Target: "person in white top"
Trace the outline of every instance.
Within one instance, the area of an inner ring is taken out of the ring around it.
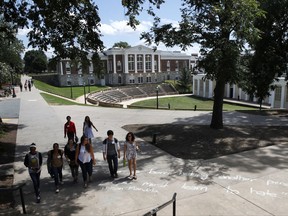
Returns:
[[[137,142],[135,142],[135,136],[132,132],[128,132],[126,136],[126,141],[124,144],[124,153],[123,160],[126,160],[127,157],[128,162],[128,166],[130,174],[128,177],[130,180],[135,179],[135,180],[137,179],[136,172],[137,162],[136,164],[137,152],[139,150],[139,146]],[[133,177],[132,174],[132,166],[133,168]]]
[[[89,140],[90,145],[92,142],[92,138],[94,138],[93,129],[94,128],[98,133],[98,130],[91,121],[89,116],[86,116],[84,120],[83,127],[83,133]]]
[[[80,165],[82,172],[83,179],[84,183],[84,188],[87,188],[88,184],[87,179],[87,174],[90,182],[92,181],[92,177],[93,165],[96,165],[96,161],[94,155],[94,153],[92,145],[89,144],[88,139],[85,135],[83,135],[80,140],[81,140],[81,142],[76,150],[75,157],[75,162]]]

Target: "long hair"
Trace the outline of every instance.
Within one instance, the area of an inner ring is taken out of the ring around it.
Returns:
[[[132,132],[128,132],[125,139],[127,140],[125,141],[129,141],[128,136],[131,135],[132,139],[130,140],[134,142],[135,138],[135,136]]]
[[[85,146],[86,151],[90,152],[91,147],[89,143],[89,141]],[[83,135],[80,140],[81,142],[80,146],[81,145],[83,144],[85,139],[89,139],[84,135]]]
[[[85,116],[85,118],[84,123],[85,121],[86,125],[87,123],[90,128],[92,125],[92,123],[89,116]]]

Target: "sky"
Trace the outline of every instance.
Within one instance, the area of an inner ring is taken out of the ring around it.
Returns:
[[[100,29],[102,36],[101,38],[103,42],[106,49],[111,48],[116,42],[123,41],[127,43],[132,46],[143,45],[147,46],[143,40],[140,40],[140,34],[145,31],[149,31],[149,30],[152,25],[153,21],[153,17],[149,15],[144,11],[143,11],[138,18],[140,22],[140,24],[135,31],[131,27],[127,26],[128,17],[125,17],[125,13],[126,9],[122,5],[122,0],[93,0],[98,7],[99,8],[98,12],[101,19],[101,25]],[[161,19],[162,23],[172,23],[177,26],[178,20],[179,22],[181,18],[180,14],[181,0],[168,0],[161,6],[160,10],[157,10],[157,14]],[[28,41],[26,35],[29,29],[20,29],[18,33],[18,39],[22,40],[26,48],[26,51],[32,49],[31,47],[27,48]],[[164,44],[160,44],[157,48],[158,50],[169,51],[180,51],[180,47],[166,48]],[[199,52],[199,47],[196,43],[196,45],[187,49],[184,53],[190,54]],[[50,58],[53,54],[53,50],[47,50],[49,51],[45,54]],[[144,5],[144,7],[147,8],[148,4]]]

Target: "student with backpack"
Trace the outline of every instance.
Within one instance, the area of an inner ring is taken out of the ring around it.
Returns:
[[[30,152],[27,154],[26,155],[24,161],[24,165],[28,168],[29,174],[33,183],[35,195],[36,195],[36,202],[39,203],[40,203],[40,178],[42,162],[42,155],[40,152],[36,151],[36,144],[34,143],[33,142],[30,146]]]
[[[53,176],[55,185],[55,192],[58,193],[59,193],[59,184],[63,184],[63,176],[62,172],[63,166],[63,150],[59,149],[59,145],[58,143],[54,143],[53,146],[53,150],[50,150],[48,153],[48,158],[47,162],[48,170],[49,173],[53,175],[50,176]]]
[[[64,153],[67,161],[69,165],[73,179],[73,182],[76,183],[78,182],[78,175],[79,165],[75,163],[77,162],[75,160],[76,150],[78,147],[77,143],[72,140],[74,139],[69,139],[64,149]]]
[[[106,160],[107,160],[111,177],[114,178],[118,178],[117,169],[118,171],[118,158],[120,158],[120,145],[117,139],[113,137],[114,134],[112,130],[108,130],[107,132],[107,136],[108,136],[103,142],[103,159]]]

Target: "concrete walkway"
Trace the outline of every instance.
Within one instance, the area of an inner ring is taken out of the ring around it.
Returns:
[[[128,181],[128,168],[122,166],[122,155],[119,161],[119,179],[109,179],[108,166],[103,160],[101,150],[101,143],[105,136],[108,129],[114,130],[115,137],[119,139],[122,146],[127,132],[121,126],[128,124],[159,124],[163,123],[178,124],[209,124],[211,119],[211,112],[161,110],[125,109],[96,107],[76,105],[70,106],[49,106],[40,95],[38,90],[33,87],[31,92],[18,93],[14,100],[20,100],[20,112],[19,112],[15,169],[15,184],[22,182],[28,182],[24,189],[27,210],[30,215],[141,215],[171,199],[174,193],[177,193],[177,215],[260,215],[287,215],[288,187],[287,157],[288,149],[286,143],[277,146],[273,146],[210,160],[184,160],[176,158],[141,140],[141,151],[138,158],[138,180]],[[46,152],[51,149],[54,142],[58,142],[63,149],[66,141],[63,136],[63,126],[67,115],[71,116],[77,127],[79,137],[82,133],[82,126],[85,115],[89,116],[99,131],[94,133],[96,137],[93,141],[95,155],[97,162],[93,174],[93,182],[84,190],[81,177],[78,184],[73,184],[67,164],[64,170],[64,184],[60,189],[60,193],[55,195],[53,181],[49,176],[44,164],[41,176],[41,204],[36,204],[30,179],[27,171],[23,164],[23,159],[28,150],[29,143],[36,142],[39,151],[43,153],[45,164],[47,157]],[[287,118],[270,116],[266,117],[233,112],[224,112],[224,125],[287,125]],[[160,211],[157,215],[172,215],[172,205]],[[192,138],[186,142],[193,142]],[[21,204],[17,207],[21,211]],[[19,204],[19,196],[16,197]]]

